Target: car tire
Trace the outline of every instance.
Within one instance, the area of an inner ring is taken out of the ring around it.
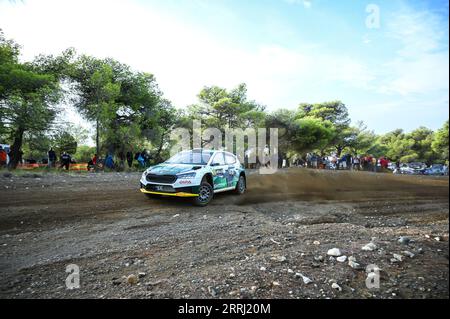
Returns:
[[[196,196],[193,200],[194,205],[198,206],[203,207],[209,204],[209,203],[213,198],[214,194],[214,190],[212,186],[204,179],[203,179],[199,187],[199,196]]]
[[[239,195],[241,195],[245,193],[246,189],[246,180],[244,175],[240,175],[234,192]]]

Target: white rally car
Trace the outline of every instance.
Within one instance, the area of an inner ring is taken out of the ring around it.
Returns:
[[[237,157],[230,152],[198,149],[187,151],[183,151],[175,155],[165,162],[149,168],[143,173],[140,182],[140,191],[150,197],[162,196],[192,197],[195,204],[199,206],[205,206],[212,200],[214,193],[229,191],[233,191],[238,194],[243,194],[246,189],[246,176],[244,168]]]

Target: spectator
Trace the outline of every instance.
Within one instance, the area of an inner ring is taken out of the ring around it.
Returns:
[[[372,163],[373,159],[371,155],[367,155],[365,160],[366,162],[366,170],[370,170],[369,171],[373,169],[372,165],[373,165]]]
[[[105,166],[110,169],[114,169],[115,166],[113,158],[111,154],[108,154],[105,160]]]
[[[98,158],[97,154],[94,154],[93,158],[89,161],[87,167],[88,171],[92,170],[96,168],[98,162]]]
[[[357,156],[353,157],[353,169],[356,170],[360,170],[360,158],[357,154]]]
[[[311,162],[312,168],[317,169],[318,167],[318,157],[314,152],[311,156]]]
[[[124,152],[122,151],[121,150],[118,154],[119,163],[118,165],[120,170],[123,170],[125,167],[125,163],[126,157]]]
[[[346,168],[350,170],[352,167],[352,156],[350,154],[346,154]]]
[[[142,158],[142,153],[138,152],[137,154],[136,152],[135,158],[139,164],[143,167],[145,167],[145,161],[143,157]]]
[[[127,163],[130,169],[131,167],[132,169],[133,159],[134,159],[133,154],[131,151],[128,151],[126,154]]]
[[[48,167],[50,168],[55,167],[57,158],[56,153],[53,149],[54,148],[50,148],[50,150],[48,152]]]
[[[309,153],[307,153],[306,158],[306,164],[307,168],[311,168],[312,166],[311,157],[313,156]]]
[[[338,169],[342,168],[345,169],[347,168],[347,159],[348,155],[346,153],[345,155],[341,157],[338,163]]]
[[[8,156],[6,151],[4,150],[2,146],[0,146],[0,168],[1,168],[7,165],[8,160],[7,159]]]
[[[389,162],[384,156],[380,158],[379,163],[380,161],[381,170],[387,170],[388,168]]]
[[[60,158],[61,160],[61,168],[63,167],[68,171],[70,167],[71,160],[71,156],[66,152],[64,151]]]
[[[372,157],[372,168],[374,172],[377,172],[377,169],[378,161],[376,157]]]

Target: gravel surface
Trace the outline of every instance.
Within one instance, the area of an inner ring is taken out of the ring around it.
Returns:
[[[300,169],[288,169],[271,176],[252,173],[248,180],[249,191],[243,196],[225,193],[217,195],[209,206],[203,208],[193,207],[188,200],[168,198],[149,199],[138,191],[140,173],[58,173],[0,174],[0,298],[448,298],[449,263],[448,256],[449,201],[448,177],[400,176],[359,172],[337,172]],[[66,268],[71,263],[80,267],[80,289],[66,289]],[[366,288],[367,265],[376,265],[380,270],[380,289]]]

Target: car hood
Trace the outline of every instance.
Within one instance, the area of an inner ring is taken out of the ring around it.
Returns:
[[[191,171],[202,167],[201,165],[183,164],[169,164],[163,163],[155,166],[151,167],[147,170],[147,173],[155,174],[160,175],[174,175],[182,173]]]

